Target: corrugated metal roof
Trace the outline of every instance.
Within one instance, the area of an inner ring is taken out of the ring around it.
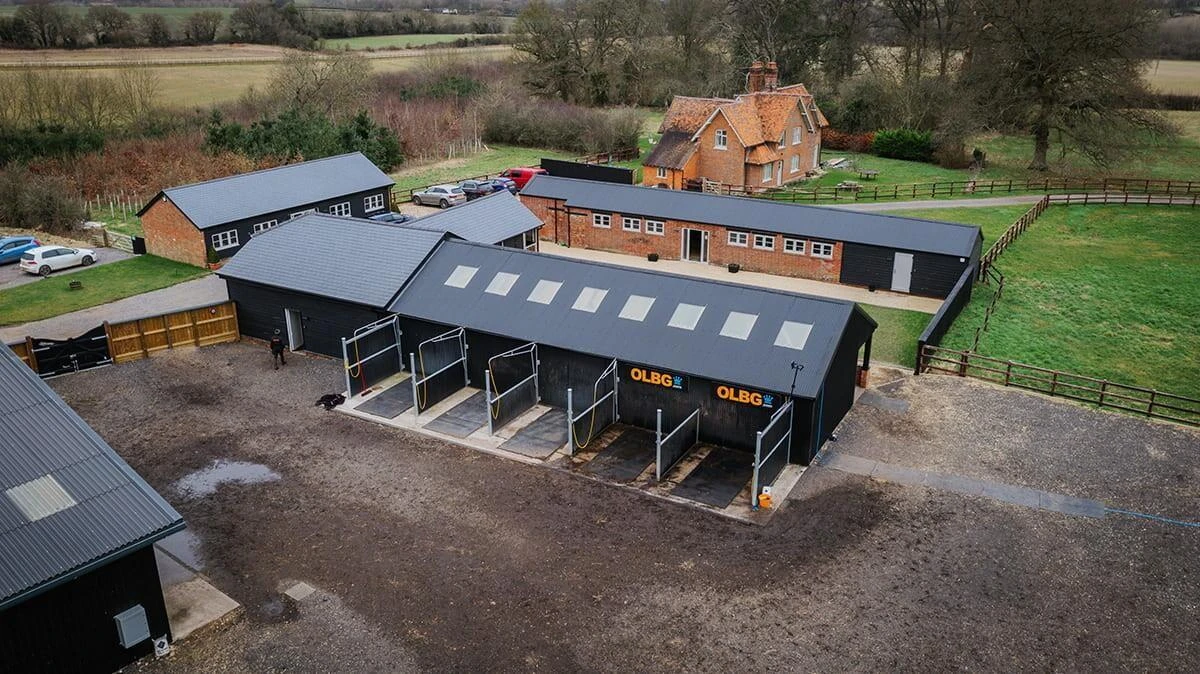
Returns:
[[[480,243],[495,244],[533,229],[541,227],[543,223],[510,192],[501,191],[404,224],[411,227],[448,232],[466,240]]]
[[[395,185],[393,181],[360,152],[346,154],[222,178],[163,190],[164,194],[199,228],[203,229],[243,219],[300,207],[340,196]]]
[[[401,315],[631,362],[769,391],[788,392],[792,383],[791,361],[805,365],[796,382],[796,395],[812,398],[822,383],[832,357],[856,307],[852,303],[551,256],[449,240],[434,253],[389,309]],[[784,320],[813,325],[806,342],[800,350],[775,345]],[[732,312],[757,316],[745,339],[719,334]],[[668,327],[668,323],[681,303],[704,307],[694,327]],[[505,295],[486,291],[498,273],[520,276]],[[475,268],[475,273],[462,288],[445,283],[460,267]],[[561,285],[547,304],[533,291],[545,282]],[[633,295],[654,299],[646,312],[624,307]]]
[[[565,200],[568,206],[627,214],[717,225],[732,228],[835,241],[851,242],[904,250],[970,257],[978,250],[982,240],[979,227],[896,216],[800,205],[755,198],[725,196],[677,190],[670,190],[540,175],[529,182],[522,191],[522,195]]]
[[[291,220],[251,238],[219,271],[218,275],[380,308],[386,307],[422,262],[446,235],[443,231],[314,213]]]
[[[147,544],[183,527],[182,517],[124,462],[91,428],[6,346],[0,345],[0,478],[0,609],[14,604],[102,558]]]

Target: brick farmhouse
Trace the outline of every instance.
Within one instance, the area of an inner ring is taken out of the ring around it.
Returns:
[[[535,177],[520,194],[521,201],[543,222],[542,238],[565,246],[601,250],[718,265],[738,264],[741,269],[942,298],[947,295],[966,270],[976,270],[983,239],[978,227],[910,218],[778,202],[757,198],[737,197],[544,176]]]
[[[689,182],[707,180],[747,189],[776,187],[802,178],[818,166],[822,131],[829,124],[803,83],[779,87],[777,64],[754,62],[747,79],[747,93],[733,99],[675,96],[659,129],[661,138],[643,163],[643,185],[683,190]]]
[[[157,194],[140,212],[148,253],[199,266],[205,265],[210,248],[220,259],[230,257],[253,236],[288,220],[308,213],[319,212],[342,216],[363,217],[387,211],[393,181],[360,152],[347,154],[166,189]]]

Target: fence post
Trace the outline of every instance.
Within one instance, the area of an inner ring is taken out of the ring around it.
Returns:
[[[350,369],[348,365],[348,356],[347,341],[345,337],[341,337],[341,341],[343,356],[344,371],[347,395],[351,397],[353,396],[351,385],[350,373]]]
[[[568,435],[568,455],[574,456],[574,430],[573,426],[574,422],[573,407],[573,389],[569,387],[567,390],[566,402]]]
[[[421,403],[419,396],[419,389],[417,380],[419,375],[416,365],[415,353],[410,352],[410,366],[412,374],[411,379],[413,391],[413,401],[414,419],[419,418]]]
[[[1058,371],[1054,371],[1052,374],[1051,383],[1050,395],[1055,395],[1056,391],[1057,383]]]
[[[762,442],[762,431],[756,431],[756,447],[753,471],[752,490],[752,496],[751,500],[752,510],[758,510],[759,506],[758,494],[759,490],[759,477]]]
[[[967,372],[968,362],[968,353],[964,351],[965,352],[960,352],[960,358],[958,376],[965,377]]]
[[[490,373],[486,368],[484,372],[485,382],[485,400],[487,407],[486,413],[488,432],[489,436],[494,435],[492,406]]]
[[[1154,408],[1156,400],[1156,390],[1152,389],[1151,392],[1151,396],[1148,405],[1147,412],[1147,416],[1150,417],[1154,416]]]

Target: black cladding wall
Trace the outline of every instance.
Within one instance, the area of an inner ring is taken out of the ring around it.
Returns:
[[[304,339],[303,350],[343,358],[341,339],[353,335],[355,330],[388,314],[368,307],[311,295],[272,288],[230,278],[226,280],[230,299],[236,303],[239,328],[242,334],[260,339],[269,340],[277,329],[282,338],[287,341],[285,309],[294,309],[301,313]]]
[[[913,266],[910,287],[911,294],[943,298],[948,295],[964,269],[973,262],[974,257],[968,258],[928,253],[906,251],[853,243],[844,243],[841,265],[840,283],[886,289],[891,289],[895,252],[911,252],[913,256]]]
[[[53,672],[106,673],[115,671],[153,652],[152,638],[169,635],[169,625],[152,546],[147,546],[0,613],[0,672]],[[138,604],[144,607],[152,637],[128,650],[119,645],[114,616]]]
[[[292,215],[313,209],[322,213],[329,213],[332,206],[348,202],[350,206],[350,217],[363,218],[387,211],[390,206],[390,187],[381,187],[308,204],[298,205],[285,210],[244,219],[210,227],[201,230],[204,237],[206,246],[212,246],[212,236],[237,229],[239,245],[216,251],[220,258],[232,257],[253,236],[253,225],[273,220],[280,224],[290,219]],[[383,208],[367,212],[365,208],[365,198],[376,195],[382,196]]]

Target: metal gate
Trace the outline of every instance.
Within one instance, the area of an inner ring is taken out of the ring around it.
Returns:
[[[656,481],[662,481],[664,476],[687,454],[689,450],[699,442],[699,426],[701,409],[698,408],[664,437],[662,430],[662,410],[658,408],[656,416]]]
[[[404,365],[401,344],[402,333],[398,324],[398,317],[393,315],[364,326],[357,329],[351,338],[341,338],[347,390],[351,396],[359,394],[391,376],[403,371]]]
[[[112,364],[107,333],[104,326],[99,326],[77,337],[64,340],[44,339],[32,339],[33,351],[38,373],[41,377],[46,378]]]
[[[793,422],[793,401],[789,399],[787,403],[776,411],[764,429],[756,433],[756,445],[751,498],[751,506],[757,510],[759,504],[759,497],[764,486],[770,486],[790,460],[790,450]]]
[[[537,344],[530,343],[491,357],[488,361],[488,367],[485,373],[485,388],[488,406],[488,431],[491,436],[495,431],[533,407],[540,401],[540,393],[538,383],[538,370],[540,362],[537,355]],[[499,392],[500,382],[518,380],[503,392]]]
[[[457,328],[422,342],[418,345],[415,353],[410,353],[410,365],[413,375],[411,379],[413,388],[415,415],[430,408],[470,383],[467,365],[467,347],[464,328]],[[458,385],[457,368],[461,364],[462,383]]]
[[[591,404],[576,416],[574,412],[573,388],[567,388],[568,449],[570,454],[574,455],[577,449],[583,449],[606,428],[619,420],[618,401],[618,387],[617,362],[615,358],[596,380],[593,387]],[[582,423],[586,425],[587,430],[583,440],[577,430]]]

